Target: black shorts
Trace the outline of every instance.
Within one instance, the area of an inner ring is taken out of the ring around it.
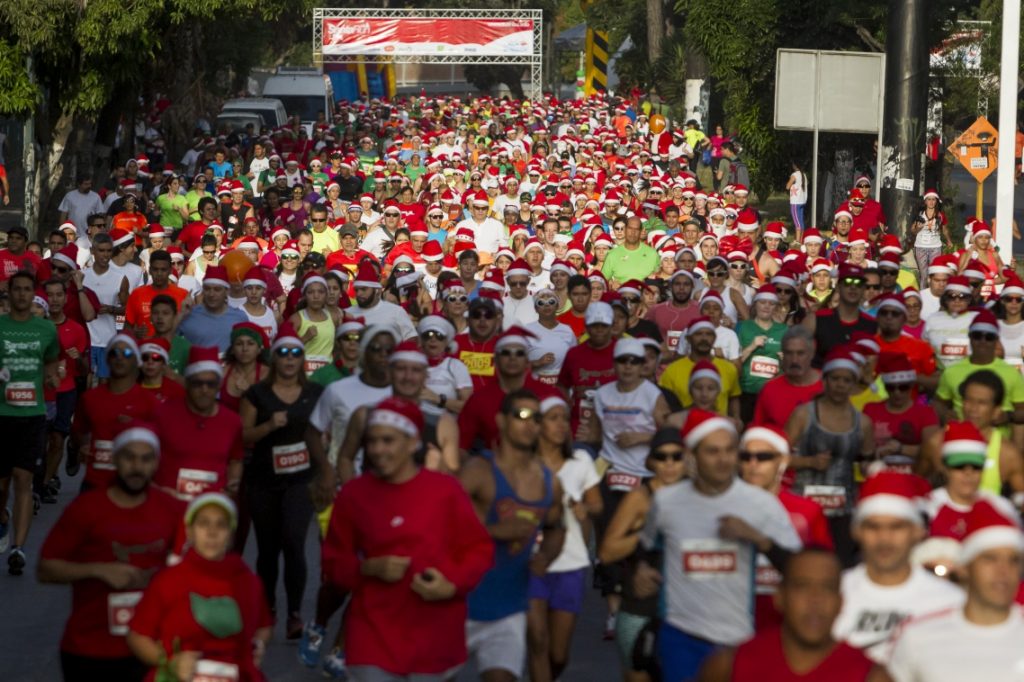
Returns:
[[[52,418],[48,422],[47,426],[50,431],[58,433],[65,436],[69,434],[72,420],[75,410],[78,392],[74,389],[56,394],[55,407],[55,412]]]
[[[15,467],[33,473],[41,464],[45,452],[46,432],[46,419],[44,415],[26,417],[0,416],[0,442],[3,446],[0,450],[0,478],[8,478]]]
[[[60,651],[63,678],[65,682],[90,682],[102,680],[116,680],[126,682],[141,682],[145,677],[148,671],[147,666],[134,657],[105,659],[88,657]]]

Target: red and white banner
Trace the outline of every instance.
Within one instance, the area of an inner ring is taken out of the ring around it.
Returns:
[[[533,51],[533,20],[488,19],[484,18],[465,19],[457,18],[433,19],[408,18],[398,19],[351,19],[329,18],[323,20],[323,55],[409,55],[488,56],[531,55]]]

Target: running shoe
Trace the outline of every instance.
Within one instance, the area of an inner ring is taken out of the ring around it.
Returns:
[[[23,550],[19,547],[14,547],[10,552],[8,559],[8,566],[9,574],[16,576],[22,575],[26,564],[26,559]]]
[[[608,614],[606,621],[606,626],[603,635],[603,640],[607,641],[614,640],[615,634],[616,614]]]
[[[300,640],[298,650],[299,659],[306,666],[310,668],[314,668],[319,664],[321,648],[326,634],[326,627],[315,624],[315,621],[311,621],[304,626]]]
[[[45,484],[39,494],[40,496],[40,501],[44,504],[56,504],[58,500],[59,484],[55,485],[53,479],[51,481]]]
[[[0,554],[5,553],[8,549],[10,545],[10,518],[8,515],[8,521],[6,522],[0,523]]]
[[[79,450],[77,446],[73,445],[70,438],[66,438],[64,447],[65,459],[65,472],[69,477],[73,477],[77,475],[81,467],[81,463],[79,457]]]
[[[345,679],[347,676],[344,653],[340,648],[333,648],[329,655],[324,658],[323,667],[323,672],[326,677],[333,679]]]

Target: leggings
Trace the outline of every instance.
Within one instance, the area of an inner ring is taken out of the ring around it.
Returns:
[[[276,602],[276,588],[279,571],[279,555],[284,554],[284,580],[288,614],[300,612],[307,576],[304,547],[307,534],[314,512],[307,481],[285,483],[277,481],[266,482],[252,479],[245,481],[251,519],[258,549],[256,569],[263,583],[268,605],[273,610]]]
[[[914,247],[914,254],[919,274],[919,282],[922,288],[927,285],[928,269],[934,259],[940,255],[942,251],[941,247]]]
[[[805,204],[798,204],[790,203],[791,211],[791,215],[796,236],[797,235],[802,235],[804,228],[803,214],[804,212]]]

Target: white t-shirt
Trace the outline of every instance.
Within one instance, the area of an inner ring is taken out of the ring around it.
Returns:
[[[920,292],[922,301],[922,306],[921,319],[927,321],[931,315],[940,310],[940,297],[933,294],[925,282],[924,287]]]
[[[731,328],[720,326],[715,329],[716,333],[716,339],[712,349],[722,350],[722,357],[729,360],[734,360],[740,357],[740,347],[737,334]],[[690,351],[689,344],[685,337],[680,337],[679,342],[676,349],[679,356],[689,355]]]
[[[382,227],[379,226],[370,230],[360,244],[360,248],[370,253],[380,260],[384,257],[384,245],[394,240],[387,235]]]
[[[941,232],[942,224],[938,217],[928,220],[923,213],[920,216],[921,220],[925,223],[923,228],[916,234],[914,245],[917,248],[941,248],[942,244],[941,237]]]
[[[1023,359],[1024,361],[1024,322],[1013,324],[1009,324],[999,319],[1000,339],[1005,355],[1005,359],[1008,363],[1020,366]]]
[[[644,380],[636,389],[625,393],[618,389],[617,381],[613,381],[600,387],[594,394],[594,412],[601,421],[602,443],[600,455],[609,462],[611,470],[645,478],[652,474],[644,465],[649,448],[645,443],[624,449],[616,443],[617,436],[624,433],[654,433],[657,428],[653,414],[656,403],[661,394],[660,388],[649,380]]]
[[[507,295],[503,299],[503,329],[508,330],[512,325],[524,326],[536,322],[538,317],[533,298],[528,295],[521,299],[515,299]]]
[[[359,376],[355,375],[331,383],[323,391],[309,419],[309,423],[322,432],[329,432],[331,440],[328,450],[328,457],[332,465],[336,463],[338,450],[345,437],[351,415],[360,407],[374,405],[393,394],[391,385],[381,388],[371,386],[363,382]]]
[[[794,182],[790,187],[790,203],[799,205],[806,204],[808,199],[807,188],[804,183],[806,176],[800,171],[794,171],[789,178]]]
[[[447,357],[438,364],[429,368],[425,386],[436,394],[447,396],[448,401],[456,398],[458,389],[473,388],[472,379],[465,364],[457,358]],[[421,408],[424,413],[440,416],[447,410],[432,402],[421,402]]]
[[[533,362],[551,352],[554,356],[554,363],[532,372],[534,378],[551,385],[555,385],[568,350],[578,345],[576,337],[571,327],[563,323],[559,323],[552,329],[546,328],[538,321],[525,325],[525,328],[536,335],[537,339],[530,339],[530,345],[528,351],[530,361]]]
[[[65,195],[58,207],[58,211],[67,213],[69,221],[75,224],[80,234],[87,234],[88,220],[89,215],[106,212],[99,194],[91,190],[84,194],[76,188]]]
[[[474,243],[479,251],[494,253],[502,246],[506,244],[508,238],[505,227],[498,221],[488,216],[482,223],[478,223],[471,219],[462,220],[455,227],[455,231],[464,227],[470,229],[474,235]]]
[[[1024,618],[1019,607],[1015,605],[1006,621],[998,625],[982,626],[967,622],[962,608],[953,608],[909,621],[896,637],[887,669],[896,682],[964,682],[971,680],[990,682],[1019,682],[1024,679]]]
[[[364,318],[366,326],[375,325],[389,325],[396,329],[401,335],[399,341],[417,337],[416,331],[406,311],[396,304],[383,300],[379,300],[372,308],[363,308],[357,305],[347,310],[351,316]]]
[[[925,322],[922,334],[922,338],[932,346],[940,366],[947,367],[954,363],[967,358],[970,353],[970,348],[968,334],[970,325],[977,313],[973,311],[969,311],[954,317],[941,310],[929,316]]]
[[[788,514],[776,496],[736,478],[727,490],[716,496],[707,496],[696,490],[691,479],[664,487],[655,493],[647,522],[641,534],[641,541],[646,548],[653,549],[660,539],[664,554],[663,566],[665,615],[667,622],[682,631],[718,644],[733,646],[749,639],[753,632],[754,572],[756,548],[749,543],[719,539],[719,520],[728,514],[740,518],[787,550],[796,551],[802,546]]]
[[[124,276],[122,271],[111,265],[101,276],[91,268],[84,270],[84,286],[95,293],[101,305],[119,305],[118,295]],[[106,347],[111,338],[116,334],[116,323],[115,316],[107,313],[97,315],[95,319],[87,323],[91,346],[100,347]]]
[[[145,284],[146,277],[142,268],[138,265],[132,262],[128,262],[120,266],[112,262],[110,264],[110,270],[118,270],[128,279],[129,293],[133,291],[138,287]]]
[[[842,610],[833,625],[832,634],[837,641],[845,641],[852,646],[862,649],[867,656],[877,663],[885,664],[889,657],[891,638],[897,627],[910,617],[916,617],[944,609],[961,606],[965,598],[963,591],[952,583],[936,576],[922,567],[914,566],[910,578],[898,586],[879,586],[868,577],[866,568],[862,564],[844,572],[841,585],[843,601]]]
[[[267,335],[271,343],[276,337],[278,326],[274,312],[269,306],[265,306],[265,310],[263,314],[257,316],[250,313],[244,306],[244,300],[243,305],[238,307],[247,315],[249,321],[261,327]]]
[[[548,568],[548,572],[566,572],[588,567],[590,563],[590,558],[580,524],[572,510],[572,504],[581,501],[585,492],[599,484],[600,480],[594,461],[586,450],[578,449],[573,452],[572,458],[564,462],[557,475],[564,492],[563,507],[566,530],[565,538],[561,552]]]

